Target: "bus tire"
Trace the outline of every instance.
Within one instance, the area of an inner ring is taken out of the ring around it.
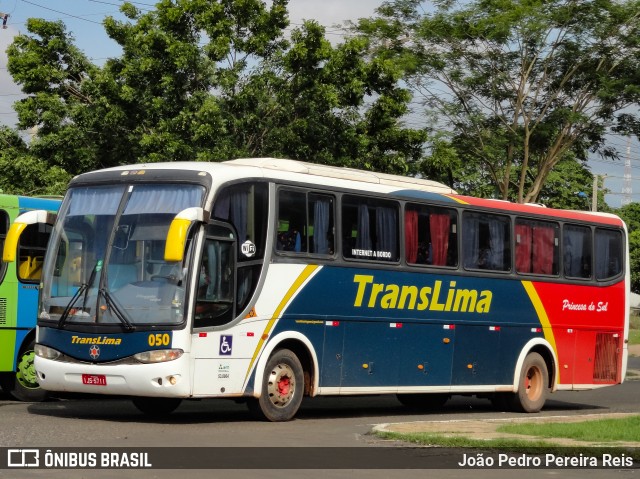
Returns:
[[[144,414],[150,417],[163,417],[172,413],[181,403],[183,399],[177,398],[140,397],[133,397],[132,401],[135,407]]]
[[[449,398],[449,395],[445,393],[418,393],[416,394],[397,394],[397,399],[405,406],[412,409],[428,411],[438,410],[442,408]]]
[[[265,368],[261,389],[261,394],[259,398],[251,398],[248,402],[250,412],[257,418],[274,422],[288,421],[293,419],[299,408],[304,394],[304,375],[302,366],[297,356],[291,351],[287,349],[281,349],[274,352],[269,359]]]
[[[549,391],[549,377],[546,363],[540,354],[531,351],[525,358],[520,374],[517,393],[513,394],[511,398],[511,406],[514,411],[532,413],[539,412],[544,405]]]
[[[35,343],[33,339],[20,353],[17,362],[16,372],[3,376],[2,383],[2,387],[4,391],[20,401],[31,402],[41,402],[49,399],[49,393],[40,387],[37,381],[37,376],[34,364],[35,352],[34,353]]]

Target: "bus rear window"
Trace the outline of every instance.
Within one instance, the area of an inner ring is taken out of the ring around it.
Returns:
[[[622,272],[623,258],[623,244],[621,231],[597,228],[595,235],[595,249],[597,253],[596,260],[596,280],[606,280],[617,276]]]

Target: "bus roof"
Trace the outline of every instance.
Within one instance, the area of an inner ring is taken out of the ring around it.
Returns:
[[[301,182],[308,182],[328,186],[357,188],[371,192],[393,194],[410,199],[436,200],[469,205],[507,212],[517,212],[570,220],[602,223],[610,225],[623,226],[623,221],[613,214],[545,208],[543,205],[521,204],[501,200],[476,198],[457,194],[450,186],[432,180],[388,174],[343,167],[339,167],[278,158],[241,158],[222,162],[178,162],[150,163],[120,166],[81,174],[78,178],[84,179],[103,172],[133,170],[187,170],[207,172],[213,177],[225,182],[232,178],[246,176],[293,180]],[[227,169],[227,174],[222,173]]]

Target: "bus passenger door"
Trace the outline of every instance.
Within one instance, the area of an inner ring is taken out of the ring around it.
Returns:
[[[448,325],[419,322],[412,322],[402,324],[400,340],[401,360],[400,369],[398,373],[399,387],[406,386],[449,386],[451,381],[453,353],[455,329]]]

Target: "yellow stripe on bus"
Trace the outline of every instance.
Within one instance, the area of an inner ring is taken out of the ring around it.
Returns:
[[[545,339],[550,343],[555,353],[556,357],[558,357],[558,353],[551,325],[545,309],[535,288],[531,281],[522,281],[522,283],[529,297],[529,298],[535,309],[539,319],[542,325]]]
[[[261,336],[250,363],[245,378],[245,384],[251,372],[253,366],[268,336],[276,321],[280,316],[282,312],[291,299],[297,292],[301,286],[315,271],[320,266],[316,265],[309,265],[308,264],[291,286],[277,307],[272,317],[267,324]]]

